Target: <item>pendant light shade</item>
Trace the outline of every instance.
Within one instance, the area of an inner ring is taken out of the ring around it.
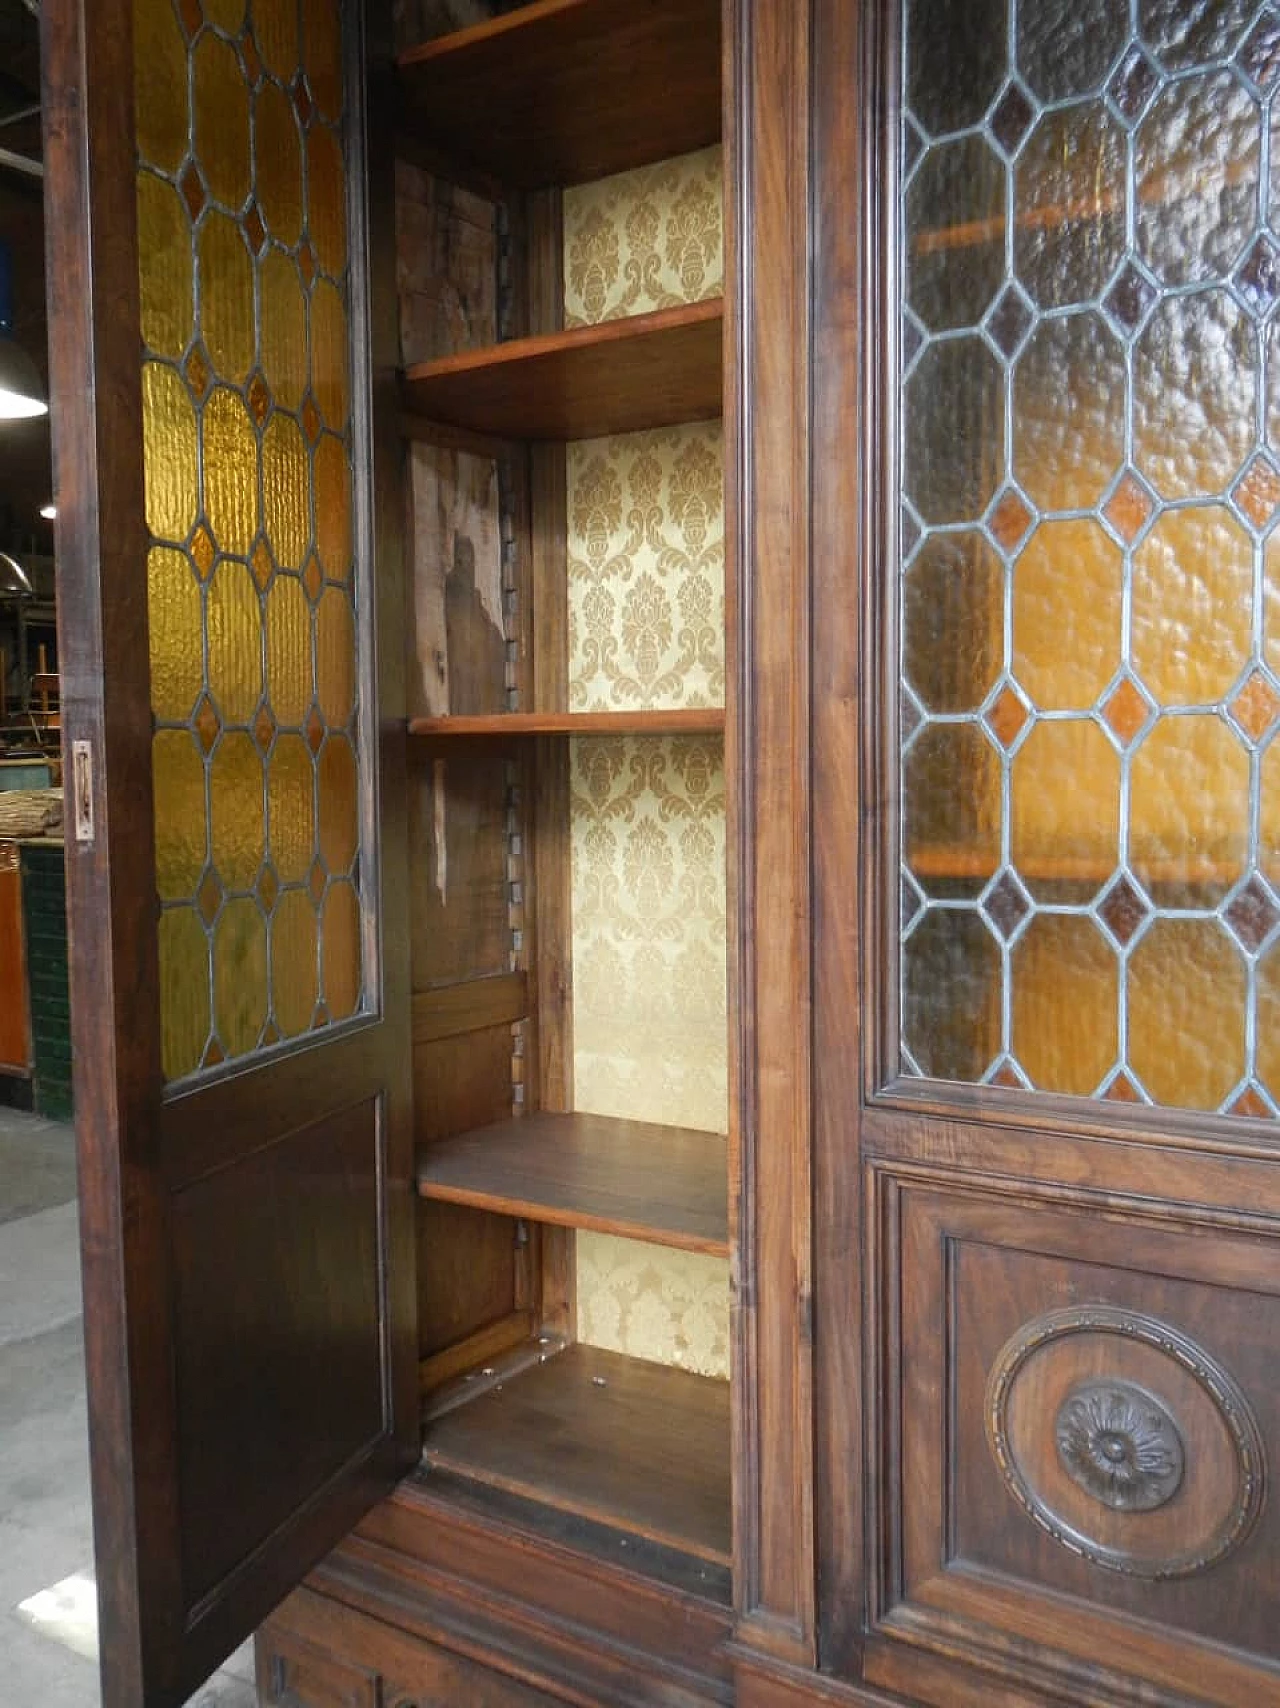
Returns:
[[[33,360],[13,338],[12,252],[8,242],[0,242],[0,421],[38,417],[48,414],[48,404],[43,383]]]
[[[0,552],[0,597],[34,597],[34,589],[26,572],[16,559],[5,553]]]

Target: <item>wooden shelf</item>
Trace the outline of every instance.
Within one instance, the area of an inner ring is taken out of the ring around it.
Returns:
[[[487,1127],[432,1144],[418,1159],[418,1191],[423,1196],[564,1226],[592,1229],[685,1250],[728,1255],[727,1143],[723,1135],[592,1115],[544,1113]]]
[[[730,1384],[578,1344],[534,1366],[425,1424],[423,1457],[428,1465],[633,1533],[724,1566],[731,1556]]]
[[[409,719],[409,734],[422,737],[498,737],[556,734],[579,735],[617,735],[724,734],[725,714],[723,707],[594,713],[554,712],[519,712],[482,715],[449,715]]]
[[[406,407],[428,419],[471,432],[509,439],[565,441],[718,418],[722,410],[722,303],[719,299],[516,341],[421,363],[406,370],[402,389]]]
[[[582,182],[706,146],[720,138],[721,124],[720,0],[541,0],[512,14],[423,44],[401,54],[398,63],[407,102],[407,120],[429,145],[461,167],[521,189]]]

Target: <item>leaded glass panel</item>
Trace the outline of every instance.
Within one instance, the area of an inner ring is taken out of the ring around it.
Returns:
[[[149,598],[164,1074],[176,1081],[350,1017],[364,1006],[360,725],[357,594],[353,560],[350,286],[341,0],[134,0],[138,68],[138,198]]]
[[[905,1074],[1259,1116],[1280,1113],[1280,102],[1280,8],[1253,0],[1202,6],[1170,0],[904,0],[901,237],[901,1067]]]

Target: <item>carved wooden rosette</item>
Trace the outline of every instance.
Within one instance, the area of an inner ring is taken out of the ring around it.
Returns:
[[[1100,1567],[1153,1581],[1205,1571],[1235,1549],[1249,1533],[1263,1505],[1266,1472],[1261,1437],[1249,1403],[1231,1376],[1202,1347],[1171,1325],[1138,1313],[1101,1305],[1051,1311],[1032,1320],[1005,1344],[996,1360],[986,1387],[986,1425],[989,1444],[1009,1490],[1033,1521],[1063,1546]]]

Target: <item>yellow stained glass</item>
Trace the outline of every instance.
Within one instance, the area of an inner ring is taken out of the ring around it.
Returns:
[[[159,985],[161,1017],[162,1067],[166,1080],[173,1081],[194,1072],[200,1066],[210,1029],[209,944],[202,922],[193,908],[183,907],[164,910],[159,923]]]
[[[330,735],[321,750],[318,765],[320,850],[326,866],[332,875],[346,874],[359,846],[359,798],[356,760],[350,744],[342,735]]]
[[[313,391],[326,423],[331,429],[340,432],[345,428],[349,406],[349,364],[350,348],[344,307],[338,288],[321,279],[314,287],[311,306],[311,358]]]
[[[1163,906],[1185,906],[1218,899],[1242,873],[1247,854],[1249,815],[1249,759],[1241,743],[1217,717],[1209,714],[1167,718],[1155,726],[1133,756],[1130,787],[1130,863],[1137,877],[1157,894]]]
[[[1237,949],[1216,921],[1197,919],[1157,919],[1134,950],[1129,964],[1129,1060],[1143,1085],[1157,1102],[1176,1108],[1216,1109],[1242,1075],[1244,1066],[1246,985],[1245,966]]]
[[[313,98],[324,117],[335,124],[341,118],[343,102],[342,73],[342,37],[340,9],[329,0],[303,0],[305,66]]]
[[[152,708],[159,719],[188,720],[203,687],[203,616],[199,583],[194,567],[184,553],[165,547],[152,548],[148,558],[148,608],[150,644]]]
[[[268,763],[268,788],[270,855],[280,882],[287,884],[305,882],[315,856],[315,769],[309,748],[301,736],[284,734],[277,739]]]
[[[1092,1096],[1116,1064],[1118,1044],[1118,962],[1095,923],[1084,917],[1043,913],[1035,916],[1015,947],[1012,958],[1012,1041],[1015,1054],[1037,1089]],[[1057,1023],[1063,1012],[1073,1016],[1070,1027]]]
[[[1272,1090],[1280,1085],[1280,943],[1276,943],[1259,961],[1257,977],[1258,994],[1257,1023],[1257,1073]]]
[[[227,553],[247,557],[259,529],[257,478],[258,442],[241,393],[222,386],[214,388],[202,411],[204,489],[205,511],[218,548]]]
[[[254,716],[263,692],[262,663],[262,621],[259,595],[246,564],[226,560],[218,566],[209,585],[207,617],[208,633],[209,686],[225,722],[247,724]]]
[[[214,934],[214,1017],[217,1032],[227,1058],[243,1055],[256,1047],[267,1016],[267,962],[266,923],[255,901],[246,897],[229,901],[220,916]]]
[[[342,441],[326,434],[318,442],[315,453],[316,542],[326,575],[333,579],[343,579],[349,575],[352,560],[351,507],[351,472],[347,453]]]
[[[322,714],[330,727],[346,726],[354,711],[356,687],[356,642],[353,613],[349,596],[341,589],[327,588],[321,598],[316,617],[316,647],[317,691]]]
[[[277,563],[281,568],[296,569],[301,566],[310,544],[312,533],[310,495],[309,460],[299,424],[291,417],[277,412],[268,424],[263,437],[262,479],[266,531]]]
[[[1038,706],[1046,710],[1086,710],[1107,687],[1119,663],[1122,637],[1123,563],[1120,549],[1111,542],[1095,520],[1048,521],[1038,528],[1019,558],[1013,578],[1013,673]],[[1068,636],[1064,637],[1065,593],[1070,592]],[[945,638],[939,651],[945,657]]]
[[[147,525],[155,540],[183,543],[191,532],[196,518],[198,488],[196,427],[195,414],[186,387],[176,370],[161,363],[145,362],[142,375],[143,432]]]
[[[361,918],[359,900],[352,884],[344,881],[332,885],[325,899],[322,921],[322,942],[324,965],[324,997],[331,1020],[344,1019],[355,1013],[359,1007],[362,982]]]
[[[272,707],[280,726],[301,729],[305,723],[313,700],[311,614],[302,585],[296,576],[281,573],[273,580],[267,596],[267,670]]]
[[[263,61],[276,76],[288,84],[294,78],[300,62],[300,46],[298,36],[298,13],[297,0],[254,0],[254,35]],[[325,0],[327,5],[334,6],[334,0]]]
[[[191,336],[193,311],[193,256],[187,210],[177,189],[152,173],[141,172],[137,184],[142,337],[149,351],[181,361]]]
[[[260,267],[261,313],[260,336],[260,362],[270,390],[277,404],[294,412],[301,407],[307,384],[308,370],[308,334],[306,305],[296,263],[281,251],[272,248]]]
[[[1100,885],[1115,866],[1119,853],[1120,799],[1120,759],[1099,727],[1090,721],[1071,719],[1037,724],[1013,759],[1011,860],[1034,893],[1060,882]]]
[[[1261,807],[1259,831],[1259,866],[1273,884],[1280,884],[1280,739],[1274,739],[1262,755],[1260,783]]]
[[[288,95],[274,83],[266,82],[260,90],[255,100],[257,200],[268,228],[277,241],[290,247],[298,244],[303,227],[302,147],[296,117]]]
[[[226,733],[214,752],[210,772],[212,862],[226,890],[247,890],[253,885],[263,861],[265,829],[262,760],[251,736],[242,732]]]
[[[152,706],[162,725],[153,738],[156,868],[163,909],[160,936],[165,1078],[177,1080],[359,1011],[362,993],[362,916],[357,883],[363,778],[350,734],[357,714],[359,652],[353,589],[350,351],[341,0],[136,0],[138,216]]]
[[[146,90],[146,99],[138,101],[136,134],[141,159],[163,171],[177,172],[186,154],[188,129],[188,68],[187,47],[171,0],[135,0],[134,25],[134,54],[137,88]]]
[[[273,1016],[282,1036],[289,1037],[304,1034],[311,1026],[318,994],[318,922],[315,910],[306,890],[289,890],[281,897],[271,923],[271,969]]]
[[[153,737],[153,768],[155,803],[155,848],[158,892],[164,900],[183,900],[194,895],[206,863],[206,819],[205,767],[202,754],[188,730],[161,729]]]
[[[253,264],[244,238],[238,226],[226,216],[214,211],[206,216],[198,237],[200,322],[203,340],[218,376],[237,385],[244,382],[254,361],[256,338]]]
[[[1133,557],[1132,655],[1136,671],[1161,704],[1182,706],[1208,704],[1226,695],[1250,656],[1252,638],[1253,546],[1243,529],[1222,505],[1200,505],[1163,514]]]
[[[194,103],[195,153],[212,198],[233,213],[238,213],[247,201],[251,187],[251,157],[248,92],[236,51],[231,45],[208,31],[201,34],[194,51]]]
[[[307,137],[309,231],[321,269],[336,279],[345,271],[347,250],[345,194],[345,175],[340,148],[336,139],[323,125],[313,124]]]
[[[1265,657],[1272,670],[1280,673],[1280,533],[1273,532],[1267,540],[1264,558],[1265,573],[1264,584]]]

